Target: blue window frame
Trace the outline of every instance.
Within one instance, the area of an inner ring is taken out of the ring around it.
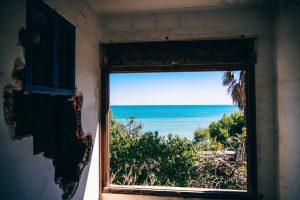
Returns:
[[[26,48],[26,76],[25,87],[26,91],[36,93],[58,94],[67,95],[73,95],[75,92],[75,51],[76,27],[40,0],[27,0],[27,19],[26,24],[28,32],[28,44]]]

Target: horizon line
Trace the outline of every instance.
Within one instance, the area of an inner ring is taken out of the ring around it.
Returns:
[[[111,106],[238,106],[234,104],[114,104],[112,105],[108,105]]]

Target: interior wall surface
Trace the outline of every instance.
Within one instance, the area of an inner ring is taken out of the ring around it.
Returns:
[[[0,146],[0,177],[1,199],[23,199],[21,200],[47,199],[51,200],[60,199],[62,193],[58,185],[54,184],[54,168],[51,160],[44,158],[42,154],[33,155],[33,137],[29,137],[18,140],[12,139],[11,135],[11,131],[5,123],[3,115],[3,89],[11,80],[11,76],[14,65],[14,60],[19,56],[25,63],[22,47],[17,45],[18,39],[18,31],[26,25],[26,0],[2,0],[0,3],[0,28],[1,26],[0,39],[1,46],[0,55]],[[92,134],[95,140],[98,119],[98,71],[98,54],[98,46],[99,42],[98,37],[98,19],[93,9],[84,1],[75,1],[71,0],[57,1],[47,0],[46,3],[55,10],[76,26],[76,85],[79,91],[82,91],[84,99],[82,111],[82,122],[83,130]],[[89,171],[89,165],[84,168],[77,191],[73,199],[83,199],[84,193],[86,189],[87,176]],[[97,193],[98,181],[92,184]]]
[[[189,40],[219,38],[219,39],[230,38],[237,38],[253,36],[257,38],[257,62],[255,66],[256,109],[257,159],[258,194],[259,199],[270,200],[276,199],[276,182],[277,178],[276,167],[276,146],[277,136],[275,122],[276,115],[275,108],[275,71],[274,62],[272,58],[272,52],[273,45],[272,41],[273,22],[272,5],[259,5],[257,6],[233,7],[224,8],[188,11],[155,12],[131,13],[113,13],[100,15],[100,25],[101,42],[153,41],[176,40]],[[102,200],[123,199],[129,200],[142,198],[141,196],[133,195],[111,194],[105,193],[101,195]],[[166,199],[166,197],[157,197],[143,196],[142,199]],[[171,199],[181,199],[179,198],[168,198]]]
[[[278,144],[279,153],[278,158],[279,187],[278,190],[280,199],[295,200],[299,199],[300,195],[300,158],[299,154],[300,150],[300,144],[299,146],[300,136],[299,128],[300,116],[300,59],[299,55],[300,49],[300,1],[279,1],[276,18],[275,31],[275,57],[277,69],[277,92],[278,128],[279,135]]]

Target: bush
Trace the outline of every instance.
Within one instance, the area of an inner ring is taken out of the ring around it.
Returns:
[[[226,147],[230,146],[230,145],[227,140],[228,138],[233,137],[237,137],[243,133],[243,129],[245,129],[245,118],[243,112],[235,112],[228,116],[225,113],[223,116],[219,121],[211,123],[208,128],[209,130],[210,136],[214,141],[219,142]]]
[[[246,189],[246,166],[245,145],[246,129],[242,126],[244,122],[242,113],[234,113],[229,116],[224,115],[220,121],[211,123],[208,129],[196,129],[194,133],[194,141],[172,134],[164,137],[160,136],[158,132],[142,132],[142,123],[136,121],[132,115],[124,124],[114,118],[110,111],[110,179],[111,183],[121,185],[139,185],[162,186],[191,187],[219,188],[228,189]],[[219,153],[215,150],[227,150],[225,149],[233,150],[237,153],[229,156],[225,153]],[[212,150],[213,153],[207,154],[207,150]]]

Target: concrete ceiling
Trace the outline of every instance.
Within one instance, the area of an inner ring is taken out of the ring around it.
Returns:
[[[167,10],[173,10],[196,9],[218,7],[240,6],[242,5],[255,4],[267,1],[268,0],[87,0],[90,4],[97,12],[102,13],[107,13],[130,12],[135,12]]]

